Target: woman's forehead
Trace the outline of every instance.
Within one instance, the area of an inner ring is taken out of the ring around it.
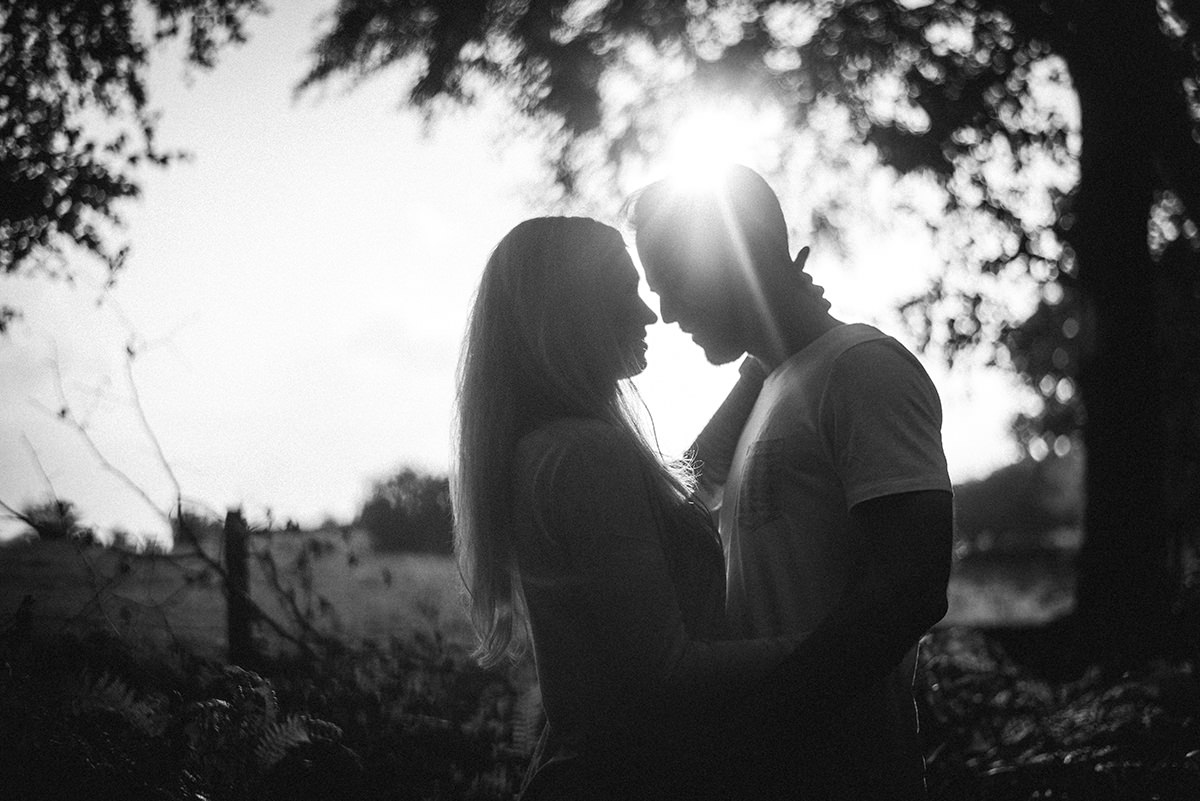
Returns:
[[[627,248],[623,247],[614,251],[610,264],[611,274],[622,284],[636,284],[640,282],[640,275]]]

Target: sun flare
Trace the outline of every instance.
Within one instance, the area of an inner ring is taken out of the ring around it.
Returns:
[[[777,142],[782,130],[782,121],[779,114],[747,107],[744,103],[735,102],[720,104],[714,101],[703,104],[685,113],[672,129],[664,151],[663,162],[667,173],[705,187],[719,180],[723,166],[733,162],[753,166],[760,160],[763,152]]]

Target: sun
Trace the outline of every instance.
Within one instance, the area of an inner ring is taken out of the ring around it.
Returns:
[[[761,159],[763,152],[779,142],[783,127],[781,115],[773,110],[756,109],[743,102],[707,100],[692,106],[671,129],[661,158],[663,167],[669,175],[703,187],[719,181],[724,165],[739,163],[753,166]]]

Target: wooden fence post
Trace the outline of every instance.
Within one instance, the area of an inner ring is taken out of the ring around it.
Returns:
[[[227,635],[228,661],[232,664],[243,664],[253,657],[253,645],[251,637],[252,614],[249,599],[248,555],[248,529],[240,510],[231,508],[227,513],[224,528],[224,560],[227,579],[225,589],[227,608]]]

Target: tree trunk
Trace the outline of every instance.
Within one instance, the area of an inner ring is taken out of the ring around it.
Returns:
[[[1163,332],[1166,445],[1166,519],[1171,572],[1181,581],[1200,578],[1200,254],[1182,237],[1165,250],[1161,262],[1164,279],[1158,300],[1160,328]],[[1200,653],[1200,597],[1190,597],[1191,608],[1182,611],[1181,621],[1194,627],[1182,633],[1190,639],[1191,647]],[[1194,220],[1200,211],[1189,206],[1190,215]]]
[[[1066,53],[1082,108],[1081,180],[1072,210],[1078,220],[1068,234],[1077,258],[1077,274],[1084,307],[1084,344],[1079,377],[1086,418],[1085,535],[1078,561],[1076,611],[1082,637],[1080,643],[1089,657],[1120,662],[1162,652],[1167,645],[1164,633],[1174,589],[1169,568],[1165,455],[1166,438],[1162,346],[1157,325],[1159,272],[1147,249],[1147,221],[1156,188],[1153,137],[1147,130],[1170,97],[1170,87],[1154,55],[1166,49],[1152,1],[1125,4],[1117,14],[1103,4],[1079,3],[1072,45]]]

